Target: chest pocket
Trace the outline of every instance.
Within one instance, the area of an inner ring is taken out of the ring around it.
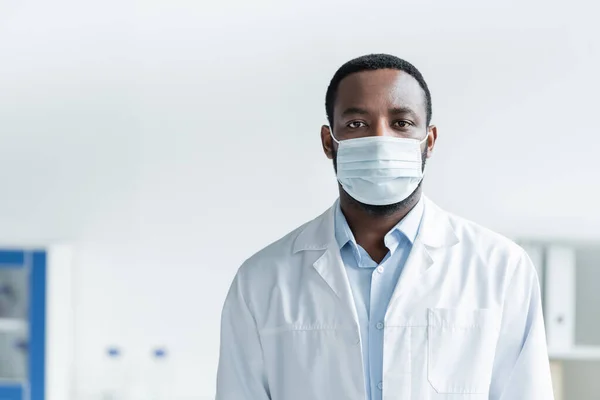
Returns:
[[[479,394],[488,392],[491,381],[495,350],[499,330],[498,323],[498,313],[492,310],[484,309],[446,309],[437,308],[428,310],[428,380],[437,393],[452,394]]]

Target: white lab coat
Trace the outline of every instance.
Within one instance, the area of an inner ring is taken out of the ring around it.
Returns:
[[[538,281],[534,266],[522,248],[501,236],[440,209],[427,198],[421,228],[388,307],[385,318],[382,396],[384,400],[553,400]],[[334,207],[327,212],[264,249],[245,262],[239,270],[228,293],[223,310],[220,354],[216,400],[366,400],[358,321],[350,287],[334,235]]]

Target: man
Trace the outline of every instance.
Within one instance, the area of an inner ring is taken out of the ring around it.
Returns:
[[[436,127],[430,124],[432,112],[430,92],[420,72],[411,64],[388,54],[362,56],[345,64],[335,74],[326,93],[326,110],[330,126],[321,127],[321,141],[326,156],[332,159],[339,183],[339,200],[328,211],[251,257],[238,271],[223,307],[220,359],[217,382],[217,400],[401,400],[452,399],[544,400],[553,399],[538,283],[535,269],[525,252],[514,243],[475,224],[445,212],[423,196],[421,186],[426,159],[432,156],[438,133]]]

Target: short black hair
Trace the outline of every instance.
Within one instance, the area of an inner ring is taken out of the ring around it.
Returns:
[[[425,95],[427,121],[427,125],[430,125],[432,114],[432,104],[430,91],[422,75],[417,68],[410,63],[393,55],[385,54],[371,54],[356,58],[347,62],[338,69],[331,80],[326,93],[326,99],[325,103],[327,116],[330,126],[333,127],[333,112],[337,94],[337,90],[341,81],[346,77],[351,74],[364,71],[371,71],[383,69],[394,69],[406,72],[415,78],[423,90]]]

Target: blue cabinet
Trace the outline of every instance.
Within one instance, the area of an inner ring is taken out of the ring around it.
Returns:
[[[0,400],[44,400],[45,394],[46,283],[47,261],[46,251],[26,250],[0,250]]]

